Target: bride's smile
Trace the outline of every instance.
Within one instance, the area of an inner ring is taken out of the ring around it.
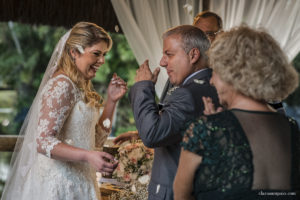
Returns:
[[[90,47],[87,47],[84,49],[81,48],[73,54],[77,68],[82,73],[85,78],[89,80],[95,77],[97,72],[101,65],[105,64],[105,56],[108,51],[108,45],[104,41],[100,41],[100,42],[95,44]]]

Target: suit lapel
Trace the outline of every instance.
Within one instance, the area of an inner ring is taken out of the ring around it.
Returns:
[[[208,81],[208,83],[211,77],[212,71],[210,68],[206,68],[208,69],[205,69],[191,77],[190,77],[184,85],[185,86],[189,85],[190,84],[196,83],[197,84],[203,84]],[[166,93],[166,96],[164,98],[162,103],[160,104],[161,108],[168,102],[168,100],[173,92],[177,89],[184,86],[180,85],[182,86],[174,86],[170,88],[169,89]]]

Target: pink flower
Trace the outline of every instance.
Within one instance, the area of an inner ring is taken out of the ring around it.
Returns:
[[[130,179],[130,174],[125,173],[123,177],[124,181],[129,182],[131,178]]]

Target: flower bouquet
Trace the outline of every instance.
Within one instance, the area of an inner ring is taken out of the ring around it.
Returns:
[[[119,149],[119,153],[117,157],[119,164],[117,168],[113,174],[113,178],[116,178],[119,182],[123,182],[125,185],[125,189],[118,193],[113,194],[110,199],[112,200],[115,199],[127,200],[128,199],[132,200],[133,199],[147,199],[147,187],[150,180],[150,176],[154,154],[153,149],[148,148],[144,146],[144,144],[139,140],[134,141],[130,142],[127,141],[120,145]]]

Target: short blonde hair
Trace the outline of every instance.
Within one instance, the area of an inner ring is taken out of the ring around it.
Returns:
[[[73,27],[67,40],[60,60],[58,66],[57,70],[61,70],[65,72],[74,83],[82,90],[84,94],[84,98],[85,102],[92,106],[99,107],[102,105],[102,99],[100,95],[94,91],[94,89],[91,80],[85,80],[83,76],[79,71],[76,66],[74,60],[69,52],[74,49],[79,52],[78,45],[84,49],[100,42],[103,41],[108,44],[107,45],[109,51],[112,45],[112,40],[108,33],[101,27],[93,23],[87,22],[79,22]]]
[[[245,26],[240,27],[234,28],[229,31],[222,34],[213,42],[211,47],[208,52],[210,66],[220,77],[224,81],[230,84],[239,92],[254,99],[267,102],[274,101],[280,101],[284,99],[298,87],[298,73],[288,61],[284,53],[276,42],[266,31],[255,30]]]

